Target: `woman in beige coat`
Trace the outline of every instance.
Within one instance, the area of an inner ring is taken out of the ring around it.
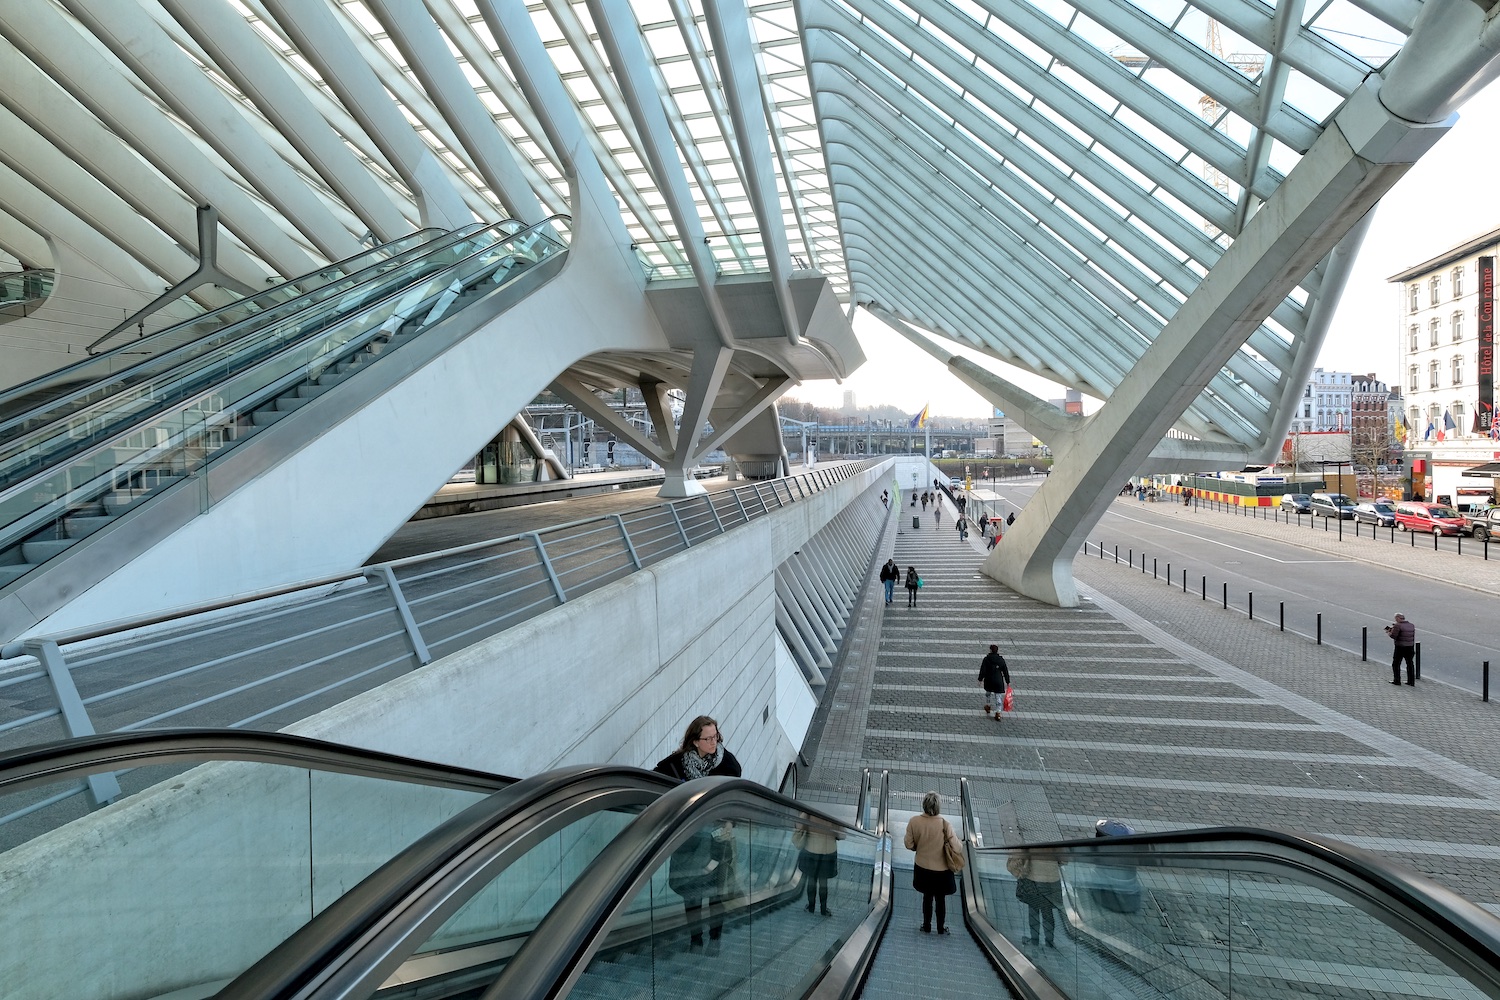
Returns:
[[[962,845],[948,821],[940,815],[941,799],[936,791],[929,791],[923,798],[921,815],[915,816],[908,822],[904,840],[906,848],[915,852],[913,888],[922,895],[923,919],[921,931],[929,934],[932,930],[933,911],[935,907],[938,934],[949,934],[946,924],[946,896],[957,892],[956,880],[946,861],[944,844],[950,842],[961,851]]]

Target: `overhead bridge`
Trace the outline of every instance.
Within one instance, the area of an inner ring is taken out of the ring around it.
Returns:
[[[1482,997],[1500,994],[1500,922],[1422,879],[1329,840],[1263,830],[1230,828],[1017,846],[986,845],[965,783],[959,821],[963,845],[961,953],[935,949],[890,918],[909,879],[893,863],[887,775],[866,773],[853,814],[797,799],[794,779],[778,792],[744,779],[712,778],[679,785],[652,773],[620,766],[569,767],[520,780],[276,734],[190,730],[97,737],[39,747],[0,758],[0,907],[9,925],[0,967],[8,998],[228,998],[266,1000],[381,997],[849,997],[901,988],[885,976],[928,983],[923,995],[941,996],[957,953],[988,963],[992,994],[1052,1000],[1089,997]],[[836,845],[837,873],[815,913],[799,853],[812,835]],[[79,817],[67,792],[107,774],[128,790],[114,805]],[[1029,924],[1027,909],[1042,899],[1053,919]]]

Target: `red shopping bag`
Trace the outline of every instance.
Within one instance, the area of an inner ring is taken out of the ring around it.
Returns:
[[[1014,708],[1014,697],[1013,688],[1008,685],[1003,697],[1002,704],[1002,712],[1011,712]]]

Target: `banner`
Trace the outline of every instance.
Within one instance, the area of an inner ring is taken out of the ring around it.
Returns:
[[[1494,353],[1495,297],[1494,293],[1495,271],[1495,258],[1491,256],[1478,257],[1478,347],[1477,351],[1478,397],[1477,413],[1480,423],[1477,429],[1480,434],[1490,434],[1494,426]]]

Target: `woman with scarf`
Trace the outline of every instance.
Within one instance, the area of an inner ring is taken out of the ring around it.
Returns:
[[[717,954],[723,925],[723,902],[734,891],[737,854],[733,826],[727,821],[699,831],[674,853],[669,865],[668,884],[683,900],[690,951],[704,946],[702,930],[704,901],[708,903],[709,940],[707,954]],[[740,763],[722,743],[718,723],[709,716],[699,716],[689,724],[679,749],[658,762],[652,770],[681,781],[711,776],[741,777]]]

